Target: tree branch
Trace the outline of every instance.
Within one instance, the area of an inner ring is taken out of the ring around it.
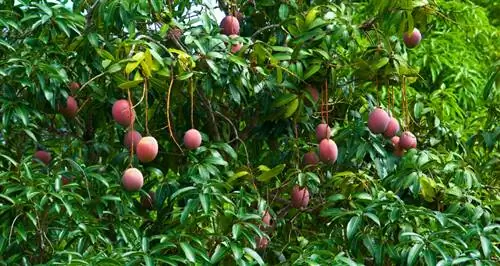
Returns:
[[[92,18],[94,9],[96,8],[100,1],[101,0],[96,0],[89,9],[87,14],[86,15],[86,23],[85,30],[87,30],[90,26],[92,22]]]
[[[224,0],[217,0],[219,8],[227,15],[229,14],[229,9],[227,4],[226,4]]]

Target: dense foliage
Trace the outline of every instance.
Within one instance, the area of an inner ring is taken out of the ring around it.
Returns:
[[[240,265],[266,264],[305,265],[498,265],[500,258],[499,204],[500,200],[500,96],[498,11],[497,1],[392,0],[336,1],[218,0],[219,7],[239,20],[239,36],[222,35],[219,22],[202,0],[150,0],[58,1],[0,0],[0,264],[143,265],[209,264]],[[366,125],[371,110],[378,106],[391,113],[404,129],[414,133],[419,144],[401,157],[394,154],[391,140],[370,132]],[[339,149],[335,162],[306,165],[301,161],[304,154],[318,149],[315,127],[325,121],[332,128],[331,137]],[[152,162],[142,162],[123,145],[124,134],[133,129],[158,141],[158,154]],[[112,105],[120,98],[132,103],[137,119],[129,126],[122,126],[113,120]],[[139,169],[145,177],[141,191],[131,192],[122,186],[122,175],[129,166]],[[183,143],[184,133],[193,127],[203,134],[201,147],[189,150]],[[405,46],[402,35],[417,27],[423,36],[420,44],[411,49]],[[291,204],[291,198],[297,199],[295,186],[308,189],[310,201]],[[51,161],[43,157],[34,158],[36,150],[50,151]],[[154,192],[151,207],[144,201],[150,191]],[[78,105],[64,109],[71,95]]]

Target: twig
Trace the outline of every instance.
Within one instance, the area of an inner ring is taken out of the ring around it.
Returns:
[[[144,100],[146,92],[146,86],[147,86],[146,82],[147,82],[145,78],[143,88],[143,93],[139,101],[133,106],[132,105],[132,109],[134,109],[136,107]]]
[[[81,86],[79,90],[75,93],[76,94],[82,90],[90,83],[96,79],[106,74],[108,72],[105,72],[107,71],[103,72],[97,75],[91,79],[89,80]],[[75,99],[77,96],[75,95]]]
[[[274,24],[266,26],[262,28],[261,28],[254,33],[251,37],[252,40],[254,40],[257,35],[266,30],[273,28],[279,27],[282,25],[278,24]]]
[[[78,114],[88,102],[91,98],[90,96],[89,98],[87,98],[79,108],[76,113]]]
[[[14,226],[16,221],[22,214],[21,212],[19,215],[17,215],[13,221],[13,224],[12,222],[11,227],[9,235],[9,247],[11,243],[11,238],[13,231]]]

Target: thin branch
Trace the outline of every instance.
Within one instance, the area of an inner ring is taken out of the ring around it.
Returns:
[[[97,75],[89,80],[81,86],[79,90],[75,93],[75,98],[77,97],[76,94],[82,90],[90,83],[96,79],[106,74],[108,72],[104,71],[106,72],[103,72]]]
[[[256,37],[258,35],[264,31],[270,29],[282,26],[279,24],[273,24],[271,25],[266,26],[262,28],[261,28],[254,33],[251,37],[251,38],[253,41]]]
[[[16,221],[22,214],[22,213],[18,215],[17,215],[13,221],[11,225],[10,233],[9,234],[9,247],[11,243],[11,238],[13,231],[14,226]]]
[[[144,79],[143,90],[143,91],[142,95],[140,99],[132,108],[133,109],[139,105],[144,99],[147,92],[146,89],[147,91],[147,82],[146,80],[148,79]]]
[[[92,97],[88,97],[83,103],[83,105],[82,103],[76,113],[78,114],[88,102],[91,98]]]

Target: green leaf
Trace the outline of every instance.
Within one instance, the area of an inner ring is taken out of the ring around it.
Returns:
[[[299,97],[295,94],[287,93],[289,94],[286,94],[282,95],[275,100],[272,105],[272,107],[276,107],[275,108],[283,106],[289,103],[298,98]]]
[[[149,241],[147,237],[142,237],[141,246],[143,252],[147,253],[149,249]]]
[[[210,200],[209,195],[204,193],[200,193],[199,196],[200,201],[205,214],[209,214],[210,206]]]
[[[107,72],[113,74],[111,73],[115,73],[121,70],[122,68],[120,64],[118,63],[116,63],[112,65],[106,70]]]
[[[182,81],[182,80],[186,80],[193,76],[194,73],[193,72],[189,72],[178,76],[177,77],[176,79]]]
[[[432,179],[428,177],[424,176],[421,176],[420,179],[420,187],[421,193],[425,200],[431,202],[433,201],[436,194],[435,187],[436,189],[436,182]]]
[[[436,257],[434,253],[430,250],[429,249],[425,249],[423,252],[424,259],[427,266],[435,266],[436,264]]]
[[[246,61],[242,58],[238,56],[234,55],[231,55],[228,57],[229,61],[230,61],[239,65],[243,67],[247,67],[248,65]]]
[[[252,249],[250,248],[244,248],[245,253],[249,255],[251,257],[260,265],[265,265],[264,261],[262,259],[258,253]]]
[[[15,160],[8,156],[4,154],[0,154],[0,156],[4,157],[6,159],[11,163],[15,166],[13,167],[17,167],[18,164]]]
[[[118,87],[122,89],[129,89],[137,86],[142,83],[143,83],[143,79],[141,78],[142,79],[129,81],[119,84]]]
[[[388,64],[389,60],[390,59],[386,57],[382,57],[384,58],[380,58],[373,66],[372,64],[372,69],[379,69]]]
[[[239,172],[238,172],[231,176],[227,181],[227,183],[231,184],[238,179],[245,176],[249,175],[249,172],[247,171],[241,171]]]
[[[334,202],[346,199],[346,197],[342,194],[335,194],[330,196],[326,199],[329,200],[327,201]]]
[[[60,19],[57,19],[53,20],[59,28],[60,29],[65,33],[68,38],[70,38],[70,33],[68,28],[64,21],[61,21]]]
[[[289,47],[281,46],[273,46],[270,48],[274,51],[278,52],[282,52],[291,54],[293,53],[293,49]]]
[[[417,102],[416,104],[415,102],[414,109],[414,115],[416,119],[419,119],[423,113],[424,108],[424,104],[421,102]]]
[[[499,71],[498,69],[496,72],[492,74],[485,85],[484,89],[483,90],[483,100],[487,101],[490,98],[491,92],[495,86],[495,81],[497,78]]]
[[[350,241],[352,238],[356,233],[362,221],[362,218],[359,216],[355,216],[351,218],[347,225],[346,231],[347,237]]]
[[[299,105],[299,99],[295,99],[288,105],[287,106],[283,115],[283,118],[286,119],[293,115],[297,110]]]
[[[131,62],[127,64],[125,70],[126,75],[128,75],[138,67],[141,62]]]
[[[219,157],[212,156],[205,159],[204,162],[210,164],[223,166],[227,166],[228,164],[223,158]]]
[[[188,260],[189,261],[194,263],[196,261],[192,246],[189,243],[185,242],[181,242],[180,245],[182,249],[184,252],[185,256]]]
[[[240,260],[243,255],[243,249],[242,251],[241,247],[237,246],[235,243],[231,242],[230,246],[233,252],[233,257],[234,255],[235,260]]]
[[[196,188],[192,186],[187,186],[189,187],[185,187],[178,190],[171,195],[171,199],[175,199],[176,197],[188,192],[191,192],[192,190],[196,190]]]
[[[11,203],[13,204],[11,205],[15,205],[15,201],[11,198],[3,194],[0,194],[0,198],[2,198],[10,202]]]
[[[290,54],[281,53],[277,53],[277,54],[272,55],[272,58],[278,61],[286,61],[291,59],[292,58]]]
[[[146,266],[153,266],[155,265],[153,260],[150,256],[144,255],[143,258]]]
[[[410,266],[415,264],[417,260],[421,249],[422,249],[423,245],[422,243],[416,243],[410,250],[408,254],[407,261],[407,265],[409,265]]]
[[[367,212],[362,215],[364,215],[369,218],[379,226],[381,225],[380,221],[377,215],[373,213]]]
[[[94,33],[89,33],[87,36],[87,40],[88,38],[89,42],[91,45],[92,46],[96,48],[99,46],[99,42],[97,33],[92,32]]]
[[[482,235],[481,234],[480,239],[481,245],[483,253],[485,258],[489,258],[491,253],[491,243],[490,241],[486,236]]]
[[[198,203],[198,200],[188,199],[186,206],[185,205],[184,209],[181,214],[180,220],[181,224],[185,224],[190,213],[197,207]]]
[[[321,65],[319,64],[315,64],[317,65],[310,66],[304,76],[303,79],[307,79],[313,75],[321,69]]]
[[[279,17],[282,21],[287,19],[289,11],[289,9],[288,5],[287,5],[283,3],[279,6],[278,13]]]
[[[470,264],[464,264],[467,262],[473,260],[473,258],[466,257],[463,257],[455,259],[451,262],[453,266],[454,265],[472,265]]]
[[[281,164],[277,166],[268,171],[263,173],[256,178],[258,181],[263,182],[268,182],[274,177],[280,174],[284,169],[286,165],[285,164]]]
[[[369,194],[365,192],[360,192],[362,193],[357,193],[353,195],[353,197],[361,200],[367,200],[369,201],[373,200],[372,196]]]
[[[210,263],[212,264],[216,264],[223,258],[226,253],[228,249],[227,248],[220,245],[220,244],[218,245],[217,245],[210,259]]]
[[[316,18],[318,11],[316,8],[311,8],[313,9],[309,10],[307,14],[305,19],[305,23],[306,27],[311,28],[311,25],[312,23]]]
[[[27,110],[21,107],[16,107],[15,110],[15,112],[18,118],[21,119],[21,120],[26,127],[28,124],[28,114]]]
[[[101,200],[108,201],[114,201],[121,202],[121,198],[116,196],[108,195],[104,195],[106,196],[102,196],[101,199]]]
[[[233,224],[232,229],[232,236],[234,240],[237,240],[238,239],[241,227],[241,225],[237,223],[235,224]]]

